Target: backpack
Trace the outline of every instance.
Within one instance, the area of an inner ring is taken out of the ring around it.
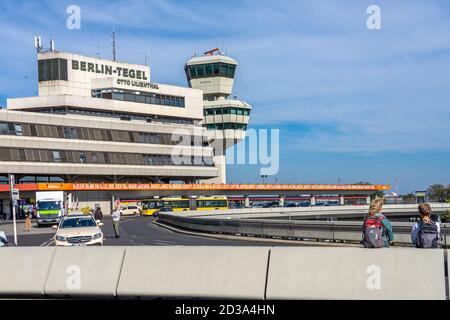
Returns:
[[[437,244],[439,235],[438,232],[438,228],[436,222],[432,220],[431,220],[427,223],[425,223],[421,221],[419,223],[419,228],[418,235],[416,239],[416,247],[421,248],[437,248]]]
[[[382,236],[383,232],[383,227],[382,220],[385,218],[381,216],[382,217],[369,217],[365,219],[363,227],[363,241],[364,247],[369,248],[382,248],[384,240]]]

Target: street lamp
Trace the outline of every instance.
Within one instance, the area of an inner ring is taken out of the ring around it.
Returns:
[[[265,178],[269,177],[267,176],[269,175],[261,175],[262,181],[263,179],[263,185],[265,182]]]

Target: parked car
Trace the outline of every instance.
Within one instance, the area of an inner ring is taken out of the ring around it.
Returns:
[[[235,203],[233,208],[236,209],[243,209],[244,207],[245,206],[241,203]]]
[[[153,216],[157,216],[155,217],[159,216],[160,213],[171,212],[173,212],[173,209],[169,207],[163,207],[165,208],[161,208],[156,211],[155,212],[153,215]]]
[[[136,205],[121,205],[119,209],[121,216],[134,215],[140,215],[142,212],[142,208]]]
[[[265,204],[263,203],[256,203],[258,204],[254,204],[253,203],[252,208],[264,208]]]
[[[81,212],[72,212],[61,220],[58,226],[53,227],[57,229],[54,238],[56,246],[82,246],[103,245],[104,235],[100,228],[103,224],[99,221],[95,221],[92,215],[86,215]]]
[[[298,207],[298,204],[293,202],[292,202],[285,204],[285,207],[289,208],[290,207]]]
[[[278,208],[280,206],[279,203],[280,202],[274,201],[270,202],[269,202],[265,204],[264,204],[263,208]]]
[[[311,203],[307,202],[303,201],[305,202],[300,202],[300,207],[308,207],[311,205],[309,204]]]

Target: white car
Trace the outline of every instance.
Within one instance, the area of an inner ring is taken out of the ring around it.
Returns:
[[[119,209],[121,216],[133,215],[137,215],[141,214],[142,211],[141,207],[140,207],[136,205],[121,205]]]
[[[103,224],[99,221],[95,221],[92,215],[87,215],[72,213],[69,215],[64,217],[56,228],[57,230],[54,239],[56,246],[90,246],[94,245],[101,246],[103,245],[104,235],[100,228]]]

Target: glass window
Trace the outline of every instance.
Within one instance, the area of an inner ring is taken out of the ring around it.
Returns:
[[[38,81],[45,81],[46,77],[45,76],[45,60],[39,60],[38,63]]]
[[[226,76],[227,74],[227,65],[222,63],[221,65],[220,63],[220,75],[222,76]]]
[[[152,157],[147,155],[143,155],[144,157],[145,163],[148,165],[154,165],[154,161]]]
[[[68,73],[67,60],[65,59],[59,59],[59,64],[60,76],[60,80],[64,80],[67,81],[68,79]]]
[[[235,67],[237,66],[233,65],[228,65],[227,70],[227,76],[233,78],[235,73]]]
[[[103,153],[105,161],[106,164],[110,164],[111,163],[110,158],[108,153]]]
[[[59,151],[52,151],[53,159],[54,162],[62,162],[61,152]]]
[[[198,65],[197,67],[196,65],[197,76],[199,77],[203,77],[205,74],[204,65]]]
[[[21,124],[16,124],[14,125],[15,133],[16,135],[21,136],[23,135],[22,128]]]
[[[220,64],[216,63],[217,64],[213,64],[213,73],[214,75],[218,75],[220,72]]]
[[[0,134],[7,134],[9,133],[8,124],[6,123],[0,123]]]
[[[58,59],[51,59],[51,80],[58,80],[59,78],[59,72]]]
[[[211,65],[205,65],[205,74],[206,76],[210,76],[213,75],[213,66]]]
[[[115,100],[124,100],[124,94],[122,93],[113,93],[112,99],[113,98]]]
[[[80,152],[79,157],[80,162],[83,163],[87,163],[87,161],[86,154],[84,152]]]
[[[189,68],[190,76],[193,78],[197,77],[196,67],[194,66],[190,66]]]
[[[77,139],[77,132],[75,128],[64,128],[63,133],[64,131],[64,138],[69,139]]]
[[[19,160],[22,161],[26,161],[26,159],[25,150],[23,149],[18,149]]]
[[[37,132],[36,127],[34,124],[30,124],[30,130],[31,136],[37,136]]]
[[[243,109],[237,109],[237,115],[243,115]]]
[[[45,81],[51,80],[52,76],[51,67],[51,60],[44,60],[45,72],[45,78],[44,76]]]

